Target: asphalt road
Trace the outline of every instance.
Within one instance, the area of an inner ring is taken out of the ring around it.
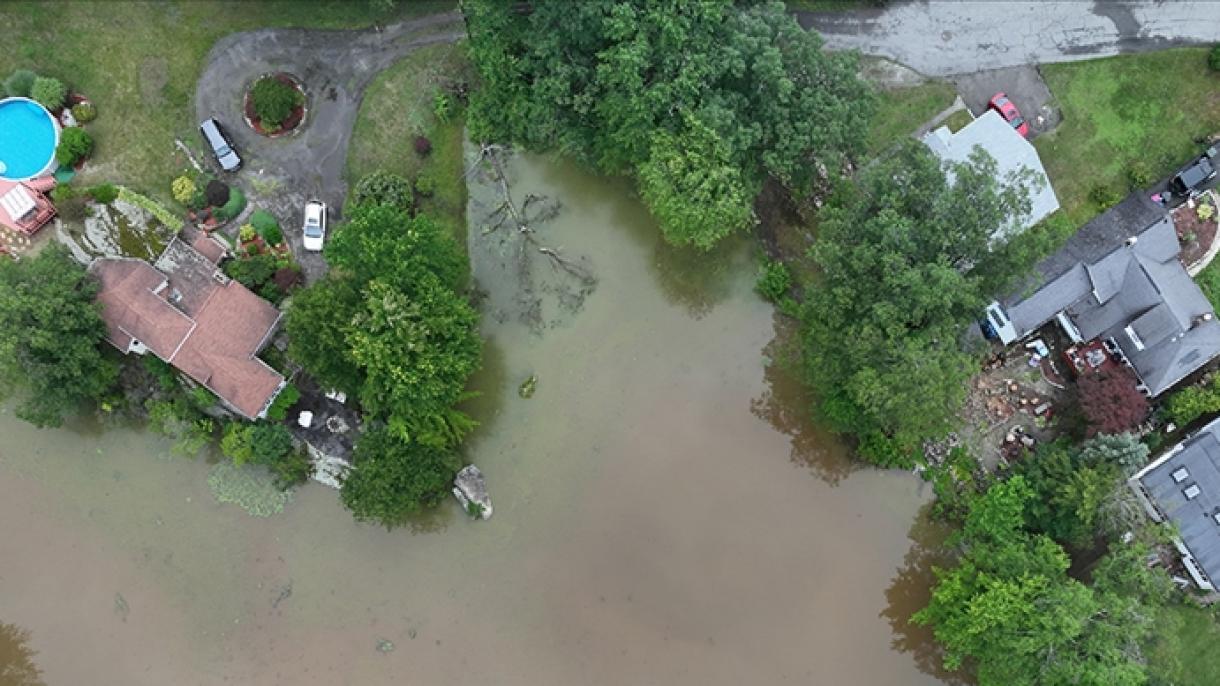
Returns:
[[[831,49],[856,49],[863,53],[891,58],[930,76],[947,76],[1022,65],[1080,60],[1192,44],[1213,44],[1220,36],[1220,3],[1212,1],[1053,1],[1039,2],[926,0],[922,2],[892,1],[886,8],[824,13],[796,12],[802,27],[817,29]]]
[[[229,35],[218,41],[209,54],[205,68],[196,88],[196,115],[200,121],[211,116],[219,119],[243,158],[245,167],[234,175],[221,175],[245,190],[251,204],[268,210],[277,217],[308,281],[319,279],[326,269],[321,254],[303,251],[301,229],[304,204],[310,198],[320,198],[331,207],[330,225],[333,229],[340,215],[347,188],[343,177],[351,134],[365,88],[377,74],[413,50],[426,45],[451,42],[466,36],[460,15],[453,11],[383,27],[354,31],[267,29]],[[308,96],[308,115],[302,128],[293,135],[274,139],[258,135],[243,122],[242,111],[245,89],[264,72],[290,72],[303,84]],[[216,171],[215,160],[208,156],[208,161]]]

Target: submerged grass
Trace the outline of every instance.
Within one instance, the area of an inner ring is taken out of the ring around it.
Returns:
[[[1206,48],[1185,48],[1072,63],[1046,65],[1040,67],[1063,118],[1057,129],[1041,136],[1034,142],[1063,207],[1074,225],[1081,225],[1103,209],[1089,198],[1094,188],[1106,188],[1112,197],[1123,197],[1131,187],[1132,169],[1154,180],[1168,175],[1200,150],[1199,140],[1220,131],[1220,74],[1208,70]]]
[[[59,78],[94,101],[100,114],[88,127],[96,141],[92,162],[82,171],[80,182],[86,184],[104,181],[124,183],[141,192],[169,201],[169,179],[186,164],[173,144],[176,137],[193,142],[196,137],[192,99],[205,57],[216,40],[228,33],[264,27],[294,26],[339,29],[360,27],[453,9],[453,0],[414,0],[398,3],[391,12],[381,13],[370,2],[337,0],[239,2],[231,0],[193,0],[189,2],[32,2],[0,2],[0,25],[5,26],[5,49],[0,52],[0,76],[21,67]]]

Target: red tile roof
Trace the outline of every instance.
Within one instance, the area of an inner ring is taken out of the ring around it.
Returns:
[[[134,339],[142,343],[158,356],[206,387],[248,419],[258,417],[284,384],[283,377],[256,357],[278,324],[281,312],[237,282],[214,278],[215,265],[176,238],[158,262],[173,270],[167,275],[143,261],[128,259],[99,259],[91,267],[102,283],[97,300],[103,304],[103,316],[108,328],[108,340],[125,353]],[[189,303],[193,318],[181,309]],[[202,273],[204,264],[214,272]]]

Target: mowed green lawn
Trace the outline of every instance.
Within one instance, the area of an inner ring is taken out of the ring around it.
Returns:
[[[1062,205],[1073,225],[1080,226],[1102,209],[1089,197],[1095,187],[1103,186],[1121,198],[1132,188],[1130,169],[1141,170],[1153,180],[1165,177],[1203,149],[1198,141],[1210,134],[1220,133],[1220,73],[1208,70],[1206,48],[1186,48],[1082,62],[1048,65],[1040,67],[1064,119],[1054,131],[1040,137],[1034,142]]]
[[[1157,640],[1148,656],[1149,671],[1154,683],[1169,686],[1214,686],[1220,676],[1220,653],[1214,649],[1220,641],[1220,628],[1214,611],[1186,605],[1171,605],[1161,610],[1156,618]]]
[[[367,0],[270,0],[266,1],[194,0],[187,2],[124,2],[116,0],[104,2],[0,2],[0,26],[4,26],[4,49],[0,51],[0,79],[18,67],[61,79],[95,101],[100,117],[88,127],[97,142],[93,159],[80,180],[84,183],[118,182],[168,201],[170,180],[186,163],[174,145],[175,137],[197,146],[192,98],[205,56],[218,38],[231,32],[278,26],[354,28],[453,9],[453,0],[413,0],[400,2],[390,14],[376,13]]]
[[[956,91],[950,83],[943,81],[930,81],[917,86],[880,90],[878,108],[869,131],[867,156],[872,157],[882,152],[902,138],[911,134],[931,118],[952,104],[956,96]]]

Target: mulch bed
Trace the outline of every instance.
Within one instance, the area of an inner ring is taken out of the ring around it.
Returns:
[[[1193,208],[1183,205],[1171,212],[1175,228],[1182,250],[1180,257],[1183,264],[1189,267],[1203,258],[1216,236],[1218,223],[1216,214],[1206,221],[1200,219],[1197,212],[1198,204]],[[1201,201],[1209,203],[1209,198]]]
[[[246,91],[244,99],[244,115],[247,123],[259,134],[269,137],[277,137],[289,134],[295,130],[305,118],[307,107],[306,98],[303,87],[290,75],[282,72],[271,75],[275,79],[299,92],[302,96],[302,104],[294,109],[284,121],[278,129],[270,130],[264,128],[254,109],[250,89]],[[256,82],[263,79],[260,77]]]

